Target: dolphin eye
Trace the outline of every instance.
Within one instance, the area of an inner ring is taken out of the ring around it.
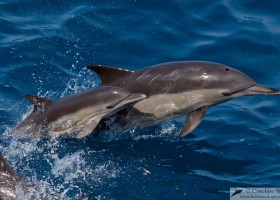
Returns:
[[[229,71],[231,69],[227,68],[226,67],[226,71]]]

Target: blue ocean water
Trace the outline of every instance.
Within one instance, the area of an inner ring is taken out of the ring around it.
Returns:
[[[152,0],[146,1],[134,0],[113,1],[107,0],[85,1],[67,0],[63,1],[19,0],[10,1],[0,0],[0,153],[5,156],[11,166],[17,173],[30,179],[40,186],[40,192],[51,199],[229,199],[229,187],[280,187],[280,96],[255,96],[236,99],[211,108],[198,128],[186,138],[177,138],[178,131],[181,127],[184,119],[179,119],[144,129],[137,129],[118,134],[107,133],[96,137],[90,136],[81,140],[58,138],[36,138],[12,136],[8,133],[32,110],[31,104],[24,98],[24,94],[36,94],[51,98],[57,98],[98,85],[100,81],[97,75],[84,68],[92,64],[110,65],[135,70],[154,64],[170,61],[185,60],[206,60],[222,63],[243,71],[259,83],[280,89],[280,58],[280,1],[243,0],[217,1],[198,0],[194,1],[174,0],[158,1]]]

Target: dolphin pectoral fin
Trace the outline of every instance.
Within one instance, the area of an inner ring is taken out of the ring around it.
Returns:
[[[53,101],[49,99],[42,97],[34,95],[29,94],[24,96],[33,104],[34,108],[35,109],[39,108],[40,109],[44,108],[47,105],[51,104]]]
[[[185,136],[195,129],[199,124],[203,118],[205,114],[207,111],[208,107],[204,106],[206,107],[202,107],[188,114],[184,125],[181,131],[180,132],[179,137],[183,137]]]
[[[93,131],[99,123],[102,118],[103,117],[99,117],[99,116],[95,118],[93,119],[95,120],[90,120],[84,124],[81,130],[79,130],[79,132],[76,136],[77,139],[80,139],[92,133]]]
[[[124,69],[107,66],[98,65],[96,66],[88,66],[87,68],[95,72],[99,75],[100,79],[101,79],[102,85],[108,85],[113,82],[117,80],[130,74],[134,73],[134,71],[132,71]]]

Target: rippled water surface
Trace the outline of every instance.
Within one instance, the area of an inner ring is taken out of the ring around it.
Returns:
[[[143,129],[137,129],[119,134],[104,134],[96,137],[90,136],[81,140],[58,138],[39,138],[11,136],[10,131],[32,108],[30,103],[24,98],[24,94],[36,94],[51,98],[57,98],[98,85],[100,81],[96,74],[88,71],[85,66],[93,64],[101,64],[127,68],[132,70],[163,62],[182,60],[207,60],[222,63],[243,71],[259,83],[280,89],[280,67],[280,1],[243,0],[221,1],[208,1],[204,0],[192,1],[177,0],[155,1],[79,1],[71,0],[61,1],[21,0],[7,1],[0,1],[0,151],[17,173],[30,179],[41,187],[39,193],[49,196],[48,199],[229,199],[229,187],[280,187],[280,96],[265,96],[243,97],[211,108],[198,128],[187,137],[180,140],[177,136],[185,118]]]

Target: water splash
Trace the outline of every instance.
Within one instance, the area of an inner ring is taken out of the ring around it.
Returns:
[[[86,154],[85,153],[84,150],[80,150],[80,151],[74,153],[63,157],[63,158],[60,159],[58,158],[55,159],[54,165],[52,169],[52,174],[56,176],[64,175],[64,183],[70,183],[73,179],[77,179],[80,178],[83,180],[85,180],[85,176],[84,171],[81,170],[85,164],[85,162],[83,158],[81,157]]]
[[[98,85],[98,82],[95,74],[86,68],[82,68],[84,69],[81,69],[77,76],[77,77],[70,79],[70,81],[66,84],[66,88],[62,93],[60,97],[63,97],[68,95],[71,94],[83,91],[90,88],[94,87]]]

